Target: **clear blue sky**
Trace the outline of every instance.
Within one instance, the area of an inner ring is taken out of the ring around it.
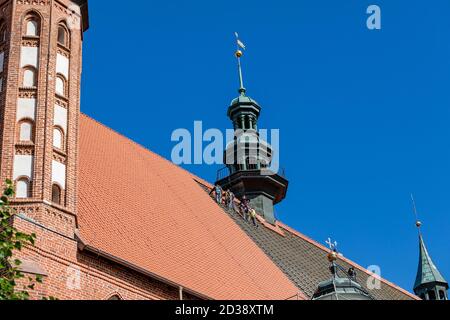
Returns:
[[[415,278],[418,260],[418,242],[409,195],[414,192],[424,225],[423,229],[430,253],[441,271],[450,280],[449,240],[450,218],[450,2],[446,0],[427,1],[409,0],[366,0],[230,1],[96,1],[90,0],[91,29],[85,34],[82,97],[82,111],[168,159],[174,145],[170,140],[172,130],[179,128],[192,129],[194,120],[201,120],[207,128],[231,128],[225,113],[230,102],[237,94],[234,32],[239,31],[248,48],[244,62],[247,92],[263,106],[260,127],[281,129],[281,162],[290,181],[288,197],[277,209],[278,216],[284,222],[322,243],[330,236],[336,239],[342,252],[363,266],[380,265],[384,277],[411,291]],[[366,27],[366,8],[371,4],[379,4],[382,10],[382,31],[369,31]],[[214,183],[218,166],[187,166],[190,171]]]

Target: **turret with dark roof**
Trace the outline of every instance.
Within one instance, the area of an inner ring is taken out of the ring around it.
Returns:
[[[239,96],[231,102],[228,112],[228,116],[232,122],[235,133],[234,141],[227,146],[224,156],[224,161],[227,167],[218,172],[217,182],[223,189],[230,190],[239,198],[245,197],[249,199],[252,207],[262,214],[268,223],[275,224],[274,206],[286,198],[288,183],[285,177],[276,172],[279,168],[273,169],[275,149],[258,134],[258,122],[262,107],[253,99],[248,96],[243,81],[241,62],[243,44],[238,39],[238,50],[235,55],[238,60],[239,84]]]
[[[424,300],[448,300],[447,291],[449,287],[448,282],[444,278],[433,262],[426,247],[422,234],[419,235],[420,254],[418,270],[414,288],[414,292]],[[420,229],[421,224],[418,221],[417,225]]]

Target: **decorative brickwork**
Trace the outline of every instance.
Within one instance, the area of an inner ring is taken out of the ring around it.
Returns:
[[[4,1],[1,7],[2,16],[9,28],[8,32],[10,36],[5,47],[4,77],[5,89],[0,103],[2,107],[1,130],[2,145],[1,152],[1,181],[13,178],[14,164],[14,155],[32,154],[34,157],[31,180],[33,185],[32,199],[37,202],[52,202],[52,164],[55,159],[66,165],[64,190],[66,195],[65,210],[72,215],[76,215],[78,143],[78,126],[80,91],[82,39],[82,31],[78,27],[70,31],[71,51],[65,48],[61,49],[57,42],[58,23],[68,19],[68,6],[73,5],[71,1]],[[27,99],[36,98],[36,105],[33,135],[34,145],[25,147],[20,144],[17,138],[18,127],[17,118],[18,98]],[[22,88],[23,69],[21,59],[21,53],[25,47],[38,47],[38,66],[37,85],[36,89]],[[64,156],[54,151],[53,145],[54,109],[55,105],[63,106],[67,111],[66,119],[67,127],[64,133],[65,151]],[[60,52],[69,60],[68,75],[67,98],[56,97],[55,88],[55,82],[57,70],[57,56]],[[38,36],[31,36],[27,34],[25,21],[28,16],[36,17],[38,28]],[[59,228],[55,225],[50,227]]]
[[[108,299],[114,296],[124,299],[180,299],[180,287],[145,275],[133,270],[132,266],[126,266],[109,260],[80,246],[81,240],[76,237],[77,219],[78,135],[80,109],[80,86],[82,62],[82,29],[75,26],[81,23],[81,17],[73,11],[74,2],[67,0],[0,0],[0,23],[6,27],[6,41],[0,41],[0,53],[4,54],[4,63],[0,77],[4,83],[0,96],[0,180],[14,179],[15,157],[33,157],[31,175],[17,178],[31,181],[29,198],[13,200],[13,208],[18,212],[13,224],[20,230],[37,235],[37,245],[20,253],[19,258],[31,265],[38,266],[37,270],[44,270],[45,276],[44,283],[31,293],[34,299],[51,296],[61,299]],[[24,88],[25,67],[22,62],[24,48],[37,48],[36,86]],[[53,166],[55,162],[65,166],[65,185],[57,185],[62,189],[58,196],[59,202],[54,204],[54,177]],[[19,99],[36,99],[36,105],[34,115],[18,120]],[[29,121],[33,125],[31,141],[20,141],[20,121]],[[65,45],[58,43],[58,27],[68,21],[71,28]],[[64,95],[55,92],[58,72],[68,72],[64,79]],[[55,148],[53,141],[54,127],[62,131],[63,148]],[[37,19],[37,35],[27,35],[27,24],[30,19]],[[64,64],[58,66],[58,55],[70,61],[66,71]],[[55,105],[65,109],[63,116],[55,114]],[[194,299],[193,295],[183,291],[183,299]],[[57,126],[56,121],[63,123]]]

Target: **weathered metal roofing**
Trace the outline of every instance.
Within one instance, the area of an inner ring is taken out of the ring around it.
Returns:
[[[414,287],[415,290],[419,288],[424,285],[432,283],[439,283],[445,285],[448,289],[448,284],[433,262],[429,254],[423,239],[422,234],[419,237],[420,250],[420,254],[418,270],[416,279]]]

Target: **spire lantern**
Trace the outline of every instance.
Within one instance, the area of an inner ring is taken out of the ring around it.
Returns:
[[[285,198],[288,187],[288,181],[283,177],[270,169],[272,162],[274,149],[267,142],[260,138],[258,131],[258,122],[261,111],[260,105],[246,94],[242,69],[241,59],[246,48],[244,44],[240,39],[238,33],[235,32],[237,48],[235,55],[238,65],[239,87],[239,96],[232,101],[228,111],[228,116],[232,122],[235,132],[234,141],[227,146],[224,155],[224,162],[227,166],[218,172],[217,183],[225,190],[230,190],[239,198],[246,196],[250,201],[252,207],[270,223],[275,224],[274,205],[280,202]]]

